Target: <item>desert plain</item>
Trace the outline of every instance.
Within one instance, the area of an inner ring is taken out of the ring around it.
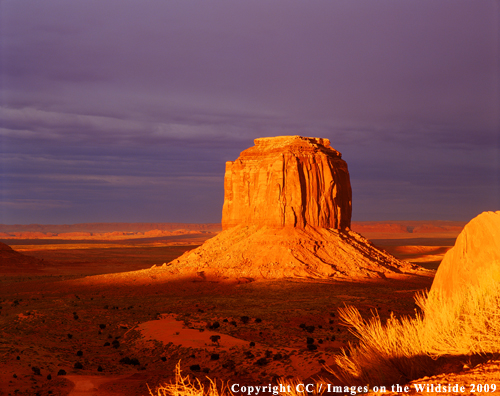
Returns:
[[[399,258],[432,270],[421,274],[396,274],[387,277],[361,280],[273,279],[210,280],[201,278],[172,280],[161,276],[163,266],[187,251],[195,248],[220,231],[220,225],[171,225],[162,230],[159,225],[89,224],[62,230],[56,227],[38,226],[3,227],[1,241],[20,253],[35,259],[24,260],[2,257],[0,297],[0,395],[146,395],[160,385],[171,382],[178,362],[183,373],[207,382],[209,378],[230,384],[265,385],[283,379],[313,380],[326,377],[331,384],[339,382],[324,368],[334,365],[333,357],[345,346],[358,341],[339,318],[338,308],[354,305],[367,319],[377,313],[384,322],[391,314],[398,316],[416,314],[415,294],[431,287],[434,272],[445,253],[451,248],[464,223],[450,222],[361,222],[352,224],[352,229],[367,237],[373,244]]]

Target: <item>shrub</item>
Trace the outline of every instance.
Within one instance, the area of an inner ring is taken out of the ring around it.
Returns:
[[[392,314],[384,326],[376,312],[370,320],[365,321],[355,307],[347,307],[339,311],[341,319],[350,327],[350,331],[359,339],[359,345],[350,347],[334,359],[339,369],[331,371],[344,383],[369,383],[374,384],[391,383],[402,377],[408,380],[434,375],[441,362],[439,358],[445,356],[455,356],[494,353],[500,353],[500,285],[493,282],[480,288],[468,288],[450,298],[446,298],[438,293],[416,295],[416,302],[420,306],[422,313],[417,312],[415,318],[403,317],[399,319]]]

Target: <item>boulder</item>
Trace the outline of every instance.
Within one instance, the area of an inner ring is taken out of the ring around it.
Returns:
[[[459,235],[453,248],[446,253],[438,269],[431,288],[431,293],[441,293],[446,297],[451,297],[469,287],[479,287],[492,281],[500,283],[500,211],[494,212],[483,212],[468,223]]]

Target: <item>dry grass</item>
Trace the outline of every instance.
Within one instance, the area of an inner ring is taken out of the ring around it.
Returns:
[[[416,314],[415,318],[403,317],[398,319],[392,315],[384,325],[376,313],[370,320],[364,320],[356,308],[348,307],[340,310],[342,319],[359,340],[359,345],[350,347],[335,359],[337,368],[331,370],[339,379],[346,383],[367,383],[377,385],[399,381],[407,381],[435,374],[443,357],[462,356],[500,352],[500,284],[492,282],[481,287],[465,289],[461,294],[448,299],[437,293],[417,295],[416,301],[422,312]]]
[[[180,362],[176,365],[175,374],[175,382],[171,384],[166,384],[159,387],[153,392],[148,386],[149,396],[234,396],[233,392],[222,382],[218,389],[216,382],[207,377],[209,385],[205,387],[198,379],[193,381],[189,376],[182,376]],[[279,385],[271,392],[264,393],[285,396],[304,396],[304,382],[297,380],[287,380],[279,381]],[[326,389],[326,381],[320,381],[307,388],[309,396],[322,395]]]
[[[217,388],[217,384],[209,378],[209,384],[206,388],[197,378],[194,382],[189,376],[185,376],[181,375],[180,362],[176,365],[175,374],[175,383],[163,385],[157,388],[154,393],[148,386],[150,396],[233,396],[232,392],[226,388],[222,382],[220,389]]]

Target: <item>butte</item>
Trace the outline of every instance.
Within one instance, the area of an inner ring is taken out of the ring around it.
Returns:
[[[326,279],[347,278],[383,278],[392,273],[418,273],[422,268],[397,259],[380,249],[359,234],[350,230],[352,206],[352,195],[348,168],[340,153],[331,147],[328,139],[293,136],[276,137],[255,139],[255,146],[243,151],[236,161],[227,162],[224,182],[225,194],[222,215],[222,232],[199,247],[186,253],[166,266],[165,270],[174,276],[195,275],[204,278],[230,278],[263,279],[292,278]]]

